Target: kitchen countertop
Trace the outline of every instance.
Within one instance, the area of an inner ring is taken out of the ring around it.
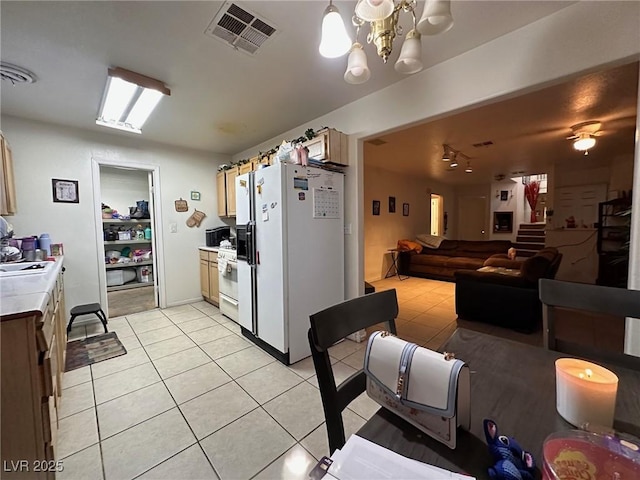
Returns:
[[[45,273],[0,278],[0,321],[5,321],[30,315],[41,315],[44,311],[49,300],[57,278],[60,271],[63,265],[63,257],[56,257],[55,266]]]
[[[219,247],[214,247],[202,246],[198,246],[199,250],[208,251],[217,253],[219,249]]]

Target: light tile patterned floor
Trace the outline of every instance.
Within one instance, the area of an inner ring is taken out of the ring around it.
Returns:
[[[322,407],[313,365],[310,357],[287,368],[242,337],[238,326],[219,313],[218,309],[204,302],[161,310],[155,310],[109,320],[110,331],[115,331],[127,349],[127,354],[65,374],[59,426],[57,454],[65,466],[58,479],[105,480],[154,479],[304,479],[316,460],[329,452]],[[456,328],[454,284],[415,278],[400,282],[396,276],[374,283],[377,291],[396,287],[400,309],[397,323],[399,336],[434,349],[438,348]],[[362,365],[364,346],[347,340],[330,349],[337,383],[342,381]],[[377,405],[363,394],[350,405],[343,415],[347,437],[357,431],[377,410]],[[101,323],[74,326],[69,340],[101,333]],[[499,334],[493,326],[471,325],[488,332]]]

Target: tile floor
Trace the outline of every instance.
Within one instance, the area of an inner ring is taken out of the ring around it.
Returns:
[[[204,302],[109,319],[110,331],[116,331],[128,354],[65,373],[59,420],[57,457],[63,461],[64,470],[58,479],[106,480],[151,479],[304,479],[316,460],[329,453],[322,406],[312,361],[308,358],[289,367],[283,365],[242,337],[238,325],[221,315],[217,308]],[[374,283],[377,290],[397,288],[400,309],[397,326],[400,336],[431,348],[437,348],[456,328],[453,284],[415,278],[401,281],[394,277]],[[362,365],[365,344],[346,340],[330,350],[337,382],[341,382]],[[343,414],[347,436],[357,431],[379,408],[363,393]],[[69,340],[101,333],[101,324],[75,325]],[[486,332],[495,333],[495,327],[481,326]]]

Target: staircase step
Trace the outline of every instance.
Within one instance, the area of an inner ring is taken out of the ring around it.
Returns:
[[[520,229],[540,229],[544,230],[546,226],[546,223],[522,223],[524,224],[520,224]]]
[[[514,246],[517,250],[519,255],[520,249],[533,251],[535,252],[540,250],[544,248],[544,244],[536,243],[521,243],[519,242],[514,244]]]
[[[519,242],[530,243],[540,244],[544,245],[545,243],[545,237],[543,236],[537,236],[521,235],[519,233],[515,241]]]
[[[527,236],[531,236],[544,237],[545,235],[545,230],[535,229],[519,229],[518,231],[518,235]]]

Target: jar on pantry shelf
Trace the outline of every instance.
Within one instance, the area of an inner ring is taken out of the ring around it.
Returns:
[[[152,236],[152,232],[150,226],[147,226],[144,230],[144,236],[145,240],[151,240]]]

